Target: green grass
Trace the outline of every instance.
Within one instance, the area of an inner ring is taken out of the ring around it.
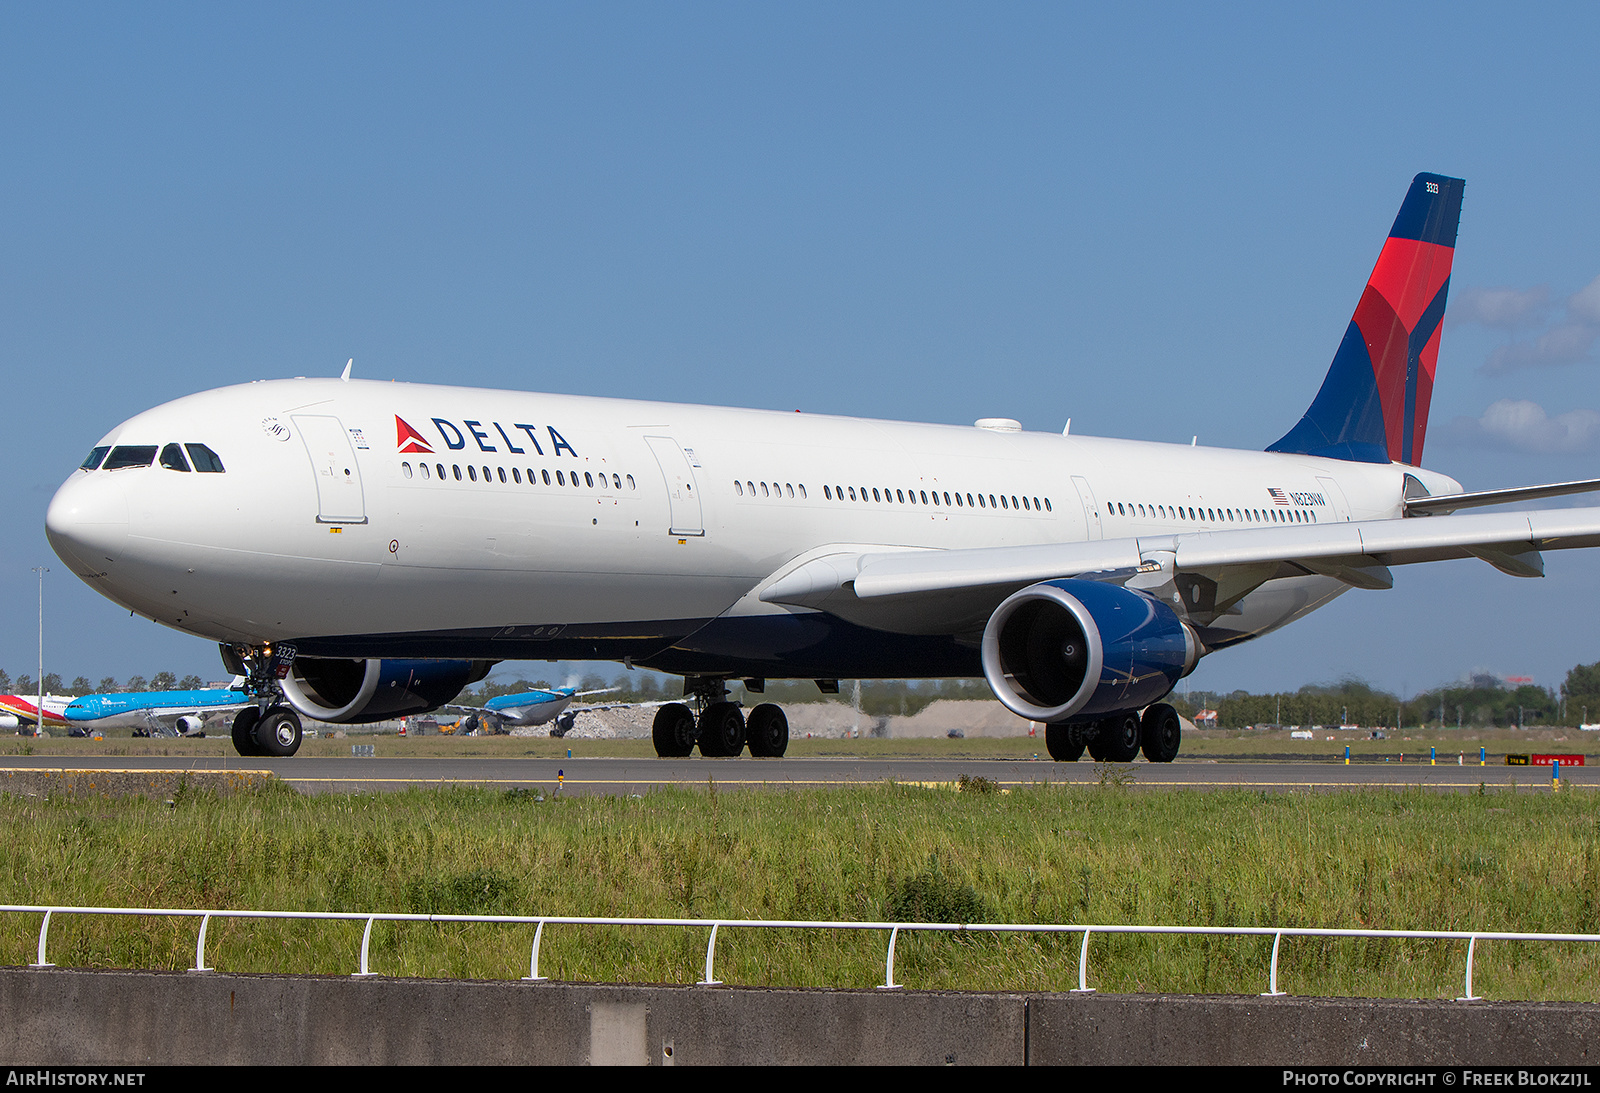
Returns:
[[[666,789],[637,799],[455,789],[366,796],[302,796],[284,787],[232,797],[185,791],[175,801],[0,798],[0,899],[12,903],[392,912],[880,920],[895,913],[1011,921],[1600,932],[1600,811],[1592,794],[1365,792],[1278,794],[1030,787],[1003,793],[886,786],[742,793]],[[1279,986],[1299,994],[1450,998],[1460,993],[1465,942],[1284,940]],[[901,935],[896,978],[911,988],[1060,990],[1075,985],[1079,937]],[[1100,937],[1091,943],[1090,982],[1103,991],[1261,992],[1272,939]],[[728,983],[864,987],[883,982],[883,933],[734,930],[719,933],[717,976]],[[705,929],[547,927],[540,971],[560,979],[692,983],[702,975]],[[372,969],[396,975],[515,978],[526,974],[533,926],[386,923],[373,931]],[[208,963],[225,971],[348,973],[357,969],[361,924],[215,920],[208,929]],[[52,921],[50,959],[63,966],[190,967],[197,921],[66,916]],[[1474,987],[1488,998],[1600,1000],[1600,953],[1587,945],[1480,943]],[[39,915],[0,915],[0,963],[32,961]]]

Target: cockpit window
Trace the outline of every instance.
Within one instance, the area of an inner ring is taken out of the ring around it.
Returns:
[[[184,446],[194,466],[195,471],[203,473],[224,473],[225,469],[219,457],[207,445],[196,443],[186,443]]]
[[[109,446],[94,447],[79,468],[87,471],[97,469],[110,450]]]
[[[112,449],[102,468],[106,470],[114,470],[135,467],[147,467],[155,460],[157,445],[119,445]]]
[[[160,465],[166,469],[188,473],[190,468],[179,445],[175,443],[169,443],[162,448],[160,455]]]

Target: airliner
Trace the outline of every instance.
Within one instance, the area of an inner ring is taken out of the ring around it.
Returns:
[[[503,732],[505,726],[534,727],[555,721],[557,725],[551,735],[562,735],[573,726],[577,712],[643,706],[661,706],[662,702],[588,704],[569,711],[573,699],[616,691],[615,687],[579,692],[571,686],[552,688],[495,696],[479,706],[448,704],[446,708],[467,712],[466,727],[469,731],[481,726],[492,733]]]
[[[501,660],[609,660],[683,676],[685,700],[660,707],[652,733],[660,756],[782,756],[790,735],[783,710],[766,702],[746,712],[728,697],[731,679],[758,695],[768,679],[812,679],[826,693],[844,679],[984,676],[999,701],[1043,726],[1052,758],[1171,761],[1180,749],[1181,721],[1164,697],[1202,658],[1283,627],[1350,589],[1390,588],[1393,566],[1472,556],[1511,576],[1542,575],[1542,550],[1600,546],[1600,508],[1478,512],[1473,509],[1600,488],[1596,481],[1473,492],[1421,463],[1464,182],[1424,173],[1413,180],[1325,379],[1305,415],[1263,453],[1026,431],[1008,418],[957,426],[352,379],[343,376],[262,381],[189,395],[132,417],[107,433],[55,494],[45,520],[53,549],[80,578],[125,609],[216,643],[252,702],[234,718],[233,742],[242,755],[290,756],[301,742],[300,714],[331,722],[368,722],[438,708]]]
[[[63,717],[70,726],[82,728],[128,728],[156,735],[188,735],[203,732],[205,717],[252,705],[242,691],[225,688],[201,688],[167,691],[92,694],[72,699],[63,709]]]
[[[39,729],[39,697],[35,695],[0,694],[0,729],[17,729],[23,725],[32,726],[35,730]],[[65,724],[63,713],[66,707],[72,700],[71,696],[47,694],[43,697],[44,727],[61,726]]]

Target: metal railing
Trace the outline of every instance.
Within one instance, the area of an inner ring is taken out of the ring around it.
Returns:
[[[540,947],[545,925],[709,928],[703,978],[695,985],[716,986],[715,963],[717,937],[721,928],[886,931],[888,935],[884,981],[879,990],[897,990],[904,986],[894,980],[896,946],[900,932],[1053,934],[1082,933],[1076,988],[1071,993],[1094,993],[1088,982],[1089,941],[1094,934],[1179,935],[1273,937],[1266,996],[1286,995],[1278,986],[1278,962],[1283,938],[1333,938],[1467,940],[1463,994],[1456,1001],[1480,1001],[1473,991],[1473,964],[1477,941],[1560,942],[1600,943],[1600,934],[1249,927],[1080,924],[954,924],[942,923],[551,916],[455,915],[388,913],[224,910],[22,905],[0,905],[0,913],[43,913],[34,968],[53,968],[46,955],[51,920],[55,914],[200,918],[192,973],[215,971],[204,962],[207,930],[212,918],[245,919],[324,920],[364,922],[357,977],[376,976],[369,963],[369,947],[375,922],[469,923],[535,925],[527,983],[547,980],[539,972]]]

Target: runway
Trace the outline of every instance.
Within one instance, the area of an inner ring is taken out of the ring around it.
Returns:
[[[1070,764],[1040,760],[811,758],[807,759],[501,758],[293,758],[280,760],[149,757],[7,757],[0,757],[0,770],[16,772],[222,773],[247,771],[268,772],[304,793],[374,793],[418,787],[473,786],[581,794],[643,794],[663,787],[774,790],[888,783],[948,785],[965,776],[986,778],[1004,788],[1035,785],[1090,786],[1118,784],[1131,789],[1242,789],[1276,792],[1419,788],[1443,792],[1514,789],[1550,793],[1552,785],[1550,768],[1385,762],[1179,760],[1170,764],[1098,764],[1085,760]],[[1562,767],[1562,790],[1590,791],[1600,785],[1600,768]]]

